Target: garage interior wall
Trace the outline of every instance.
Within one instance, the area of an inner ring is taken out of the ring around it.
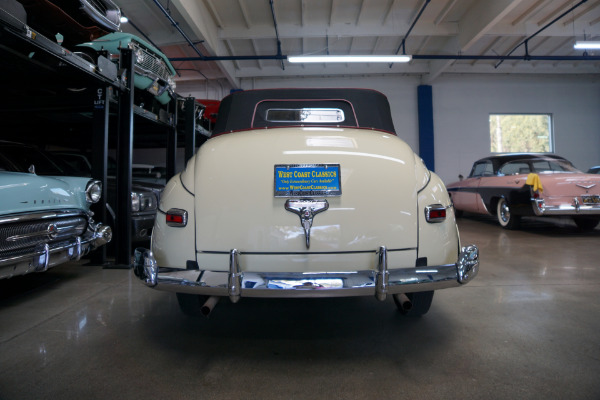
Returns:
[[[436,171],[446,183],[456,181],[459,173],[467,177],[475,160],[490,155],[489,113],[552,113],[554,140],[554,153],[568,159],[579,169],[586,171],[592,166],[600,164],[600,75],[555,75],[547,76],[525,75],[518,76],[482,75],[480,76],[451,76],[441,77],[433,83],[433,102],[435,135]]]
[[[555,153],[572,161],[576,167],[584,171],[593,165],[600,165],[600,75],[535,75],[531,74],[515,76],[487,74],[483,75],[445,75],[432,82],[436,173],[447,183],[456,181],[459,174],[467,176],[474,160],[490,155],[489,113],[552,113]],[[362,77],[300,77],[296,80],[287,78],[242,79],[241,86],[243,90],[286,87],[352,87],[369,88],[383,92],[389,98],[397,134],[418,153],[419,142],[418,129],[417,88],[422,83],[419,76],[366,76]],[[152,160],[156,163],[156,156],[152,150],[134,154],[134,162],[142,163]],[[205,98],[222,90],[180,91],[180,87],[177,93]],[[183,158],[179,156],[178,169],[183,168]]]

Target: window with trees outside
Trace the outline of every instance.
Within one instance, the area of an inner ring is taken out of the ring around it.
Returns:
[[[491,146],[491,152],[496,153],[530,152],[537,153],[553,152],[552,127],[552,119],[550,114],[490,114],[489,118]]]

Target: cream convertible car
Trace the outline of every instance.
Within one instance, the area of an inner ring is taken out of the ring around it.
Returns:
[[[461,247],[451,201],[440,178],[426,169],[421,159],[395,134],[387,98],[377,91],[355,89],[276,89],[237,92],[223,99],[213,135],[187,164],[185,170],[171,179],[164,190],[153,232],[151,250],[136,249],[134,271],[149,287],[177,293],[179,303],[185,314],[206,315],[221,296],[236,302],[242,297],[323,297],[373,295],[381,301],[390,293],[402,314],[421,315],[428,311],[435,290],[467,284],[478,272],[478,250],[476,246]]]

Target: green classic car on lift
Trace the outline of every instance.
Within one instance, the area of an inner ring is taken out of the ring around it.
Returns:
[[[108,51],[110,60],[118,62],[121,48],[129,48],[133,50],[135,67],[135,71],[134,86],[139,89],[149,91],[162,104],[167,104],[173,95],[176,86],[173,79],[176,72],[166,56],[154,46],[138,37],[128,33],[118,32],[114,32],[99,38],[93,41],[83,43],[77,46],[80,51],[91,56],[94,62],[97,58],[97,52],[104,50]]]

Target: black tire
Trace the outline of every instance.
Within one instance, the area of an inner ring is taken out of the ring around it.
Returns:
[[[186,315],[192,317],[202,317],[204,316],[201,311],[201,308],[208,298],[208,296],[197,295],[185,293],[176,293],[177,298],[181,311]]]
[[[410,317],[419,317],[425,314],[429,311],[432,301],[434,295],[434,291],[428,291],[424,292],[420,292],[408,293],[405,294],[411,302],[412,306],[407,311],[403,306],[399,294],[394,294],[393,298],[398,310],[402,315]]]
[[[95,65],[99,64],[98,63],[98,58],[99,56],[97,51],[96,50],[84,47],[81,47],[78,51],[74,52],[74,54],[81,58]]]
[[[575,223],[580,231],[588,232],[594,230],[599,223],[600,223],[600,219],[591,218],[587,218],[575,217],[573,219]]]
[[[510,209],[508,202],[503,198],[499,198],[497,205],[497,219],[502,228],[512,230],[520,228],[521,217],[513,214]]]

